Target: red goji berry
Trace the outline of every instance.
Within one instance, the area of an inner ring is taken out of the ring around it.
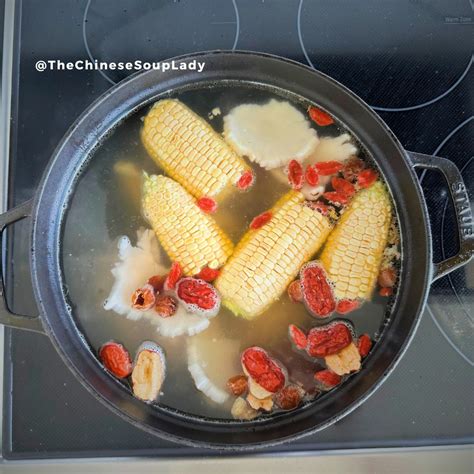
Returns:
[[[208,213],[212,213],[216,212],[218,206],[216,201],[213,199],[209,197],[203,197],[199,199],[198,198],[197,203],[198,206],[203,212]]]
[[[367,169],[360,172],[357,177],[357,183],[360,188],[367,188],[371,185],[376,181],[378,177],[378,173],[375,171],[371,169]]]
[[[336,308],[336,312],[337,312],[341,314],[346,314],[360,307],[360,302],[357,300],[343,299],[338,302]]]
[[[137,310],[143,311],[147,311],[153,307],[155,303],[155,291],[153,286],[149,284],[145,284],[142,288],[137,289],[133,294],[131,299],[132,307]]]
[[[310,117],[317,125],[322,126],[326,126],[330,125],[334,123],[334,120],[329,114],[314,106],[310,106],[308,109],[308,113]]]
[[[105,368],[115,376],[118,378],[124,378],[130,375],[132,371],[132,363],[130,355],[123,345],[113,341],[110,341],[102,345],[99,351],[99,357]]]
[[[307,345],[307,337],[303,331],[295,325],[291,324],[290,323],[288,330],[289,335],[290,339],[292,342],[296,347],[297,348],[301,350],[305,349]]]
[[[201,271],[194,277],[201,279],[205,281],[210,282],[214,281],[218,277],[220,273],[220,269],[213,269],[207,266],[201,269]]]
[[[326,369],[316,372],[314,376],[316,380],[322,384],[324,388],[328,389],[332,388],[336,386],[340,383],[342,379],[340,376],[329,370]]]
[[[164,284],[166,279],[166,275],[156,275],[149,278],[147,283],[153,287],[156,293],[157,292],[161,292],[163,289]]]
[[[361,356],[363,358],[367,356],[372,346],[372,342],[368,334],[364,334],[359,337],[357,346],[358,348],[359,353]]]
[[[355,189],[354,185],[348,181],[346,179],[337,177],[333,177],[331,181],[332,186],[336,192],[343,194],[349,198],[353,196],[356,190]]]
[[[304,181],[304,174],[302,165],[298,161],[293,159],[289,162],[288,167],[288,179],[289,183],[293,189],[298,190],[302,188]]]
[[[353,337],[351,331],[346,323],[339,322],[320,327],[315,327],[310,330],[307,337],[308,342],[307,347],[307,353],[312,357],[321,358],[338,353],[352,342]]]
[[[341,170],[343,165],[340,162],[336,161],[329,161],[325,162],[319,162],[314,165],[315,168],[319,175],[324,176],[329,176],[335,174]]]
[[[249,227],[252,229],[256,230],[262,227],[270,221],[272,217],[272,213],[271,211],[267,211],[255,217],[251,222]]]
[[[306,167],[305,176],[305,181],[311,186],[316,186],[319,182],[319,176],[316,170],[313,166],[309,165]]]
[[[379,294],[384,297],[387,297],[392,295],[393,293],[393,289],[389,287],[384,287],[379,290]]]
[[[329,201],[337,205],[344,205],[348,203],[349,199],[346,195],[336,191],[331,191],[333,192],[327,192],[323,193],[323,197]]]
[[[244,191],[248,189],[253,185],[255,180],[255,176],[251,170],[246,170],[241,176],[236,184],[236,185],[240,190]]]
[[[259,385],[269,392],[274,393],[278,392],[285,384],[285,376],[280,366],[273,360],[269,357],[265,350],[259,347],[250,347],[243,352],[241,358],[242,365],[250,377]]]
[[[304,299],[303,298],[300,281],[298,280],[294,280],[289,286],[287,292],[288,290],[288,295],[291,300],[292,301],[296,303],[296,302],[300,302]]]
[[[303,299],[308,310],[313,316],[320,318],[329,316],[335,310],[336,304],[332,289],[327,279],[324,269],[317,262],[311,262],[302,267],[300,272],[300,276]]]
[[[357,175],[365,168],[365,163],[360,159],[354,156],[345,162],[342,170],[342,174],[344,178],[350,181],[354,181],[357,179]]]
[[[181,265],[177,262],[173,262],[171,268],[167,277],[165,281],[164,288],[166,290],[174,289],[178,280],[182,277],[183,273]]]

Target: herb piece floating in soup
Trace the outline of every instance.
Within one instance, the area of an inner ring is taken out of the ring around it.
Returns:
[[[248,158],[266,169],[272,169],[287,165],[291,159],[302,161],[313,153],[318,143],[317,131],[311,127],[309,122],[305,115],[287,101],[272,100],[263,105],[253,104],[245,104],[235,107],[224,119],[224,135],[226,139],[239,154]]]
[[[215,198],[223,192],[238,184],[241,177],[248,174],[250,168],[213,129],[210,124],[196,114],[180,101],[172,99],[164,99],[155,103],[145,118],[142,133],[142,141],[147,151],[157,164],[171,177],[181,184],[192,195],[198,199],[204,197]]]
[[[159,394],[166,375],[166,364],[164,352],[158,345],[150,341],[146,341],[139,347],[131,376],[133,392],[136,397],[146,401],[152,401],[156,400]]]
[[[210,400],[215,403],[222,404],[226,402],[229,398],[229,394],[227,388],[227,381],[239,368],[239,343],[237,339],[221,338],[208,338],[204,332],[203,334],[188,339],[187,346],[187,361],[188,369],[193,380],[197,390],[201,392]]]

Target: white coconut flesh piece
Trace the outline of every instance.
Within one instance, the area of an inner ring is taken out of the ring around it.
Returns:
[[[336,137],[321,137],[317,146],[314,151],[304,164],[314,164],[318,162],[335,161],[343,161],[358,153],[358,149],[351,141],[351,136],[346,133]]]
[[[166,365],[165,356],[161,347],[150,341],[145,341],[139,348],[137,352],[131,377],[132,381],[132,386],[134,395],[139,398],[146,401],[155,401],[159,394],[166,375]]]
[[[227,401],[230,395],[227,391],[226,386],[228,379],[236,374],[240,373],[240,368],[238,363],[239,355],[239,345],[238,341],[225,338],[220,338],[210,337],[208,332],[188,339],[187,346],[188,368],[197,389],[215,403],[222,404]]]
[[[297,109],[287,101],[278,101],[274,99],[263,105],[255,104],[243,104],[236,107],[224,118],[224,136],[228,143],[241,155],[246,156],[252,161],[267,169],[272,169],[287,165],[292,158],[302,162],[314,152],[319,141],[316,130],[312,128],[308,119]]]
[[[209,324],[208,318],[188,312],[182,305],[178,304],[176,313],[168,318],[162,318],[152,309],[145,311],[140,311],[133,308],[131,302],[131,296],[136,289],[143,287],[151,276],[168,274],[169,268],[162,263],[162,258],[157,239],[153,231],[141,229],[137,233],[137,246],[132,245],[129,238],[125,236],[119,239],[118,248],[118,260],[112,269],[112,273],[115,279],[112,289],[104,304],[105,310],[111,310],[132,320],[146,319],[152,323],[160,335],[171,338],[183,335],[191,336],[199,333],[208,328]]]

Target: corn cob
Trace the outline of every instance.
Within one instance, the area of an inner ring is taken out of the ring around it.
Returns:
[[[335,296],[339,299],[370,299],[375,285],[384,249],[387,243],[388,233],[392,213],[390,200],[384,185],[380,182],[376,182],[371,187],[361,190],[354,198],[348,206],[334,230],[329,236],[320,258],[322,264],[326,271],[328,278],[334,285]]]
[[[194,197],[199,198],[204,196],[215,197],[231,184],[236,184],[244,173],[250,170],[243,159],[239,157],[213,129],[208,123],[179,101],[171,99],[157,101],[145,118],[142,133],[142,141],[146,149],[157,164],[163,168],[166,173],[187,189]]]
[[[258,230],[250,229],[238,244],[234,253],[216,281],[216,288],[220,291],[223,304],[236,314],[248,319],[253,319],[267,309],[284,291],[297,274],[302,264],[311,258],[322,245],[331,229],[331,225],[329,219],[304,204],[305,198],[300,192],[290,191],[281,198],[271,210],[272,216],[271,220]]]
[[[227,261],[233,250],[233,244],[212,218],[199,209],[193,197],[179,184],[172,179],[164,176],[151,176],[145,175],[143,188],[142,207],[144,215],[151,225],[163,247],[173,261],[178,261],[186,275],[195,275],[204,267],[219,268]]]

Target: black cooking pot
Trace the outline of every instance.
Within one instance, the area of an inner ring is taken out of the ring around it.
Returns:
[[[445,159],[405,151],[384,122],[358,97],[331,78],[298,63],[272,56],[250,53],[213,52],[178,58],[179,62],[204,61],[207,65],[202,73],[191,71],[149,71],[132,76],[109,90],[85,111],[67,133],[56,149],[39,185],[35,198],[0,216],[0,230],[23,217],[31,217],[31,247],[30,260],[32,281],[40,316],[32,319],[9,312],[4,298],[0,299],[0,322],[9,326],[46,333],[67,365],[82,383],[95,397],[132,424],[164,438],[196,446],[240,450],[272,445],[321,430],[351,412],[379,387],[397,363],[413,336],[426,300],[431,282],[466,263],[472,257],[474,250],[471,214],[468,197],[459,171],[453,163]],[[61,248],[62,219],[77,177],[83,170],[92,151],[114,127],[140,107],[155,100],[164,93],[177,91],[189,85],[219,83],[223,81],[234,81],[265,85],[289,91],[321,105],[348,127],[362,142],[375,159],[391,190],[399,218],[403,251],[400,284],[390,321],[360,374],[350,378],[335,391],[298,410],[251,422],[216,421],[180,414],[164,407],[148,405],[138,400],[121,384],[104,371],[93,352],[79,331],[62,289]],[[447,180],[457,216],[460,249],[457,255],[439,263],[432,263],[432,243],[426,207],[414,167],[432,168],[441,171]]]

